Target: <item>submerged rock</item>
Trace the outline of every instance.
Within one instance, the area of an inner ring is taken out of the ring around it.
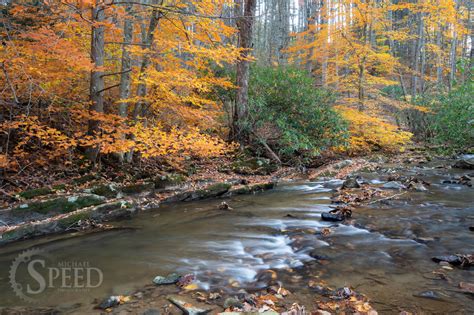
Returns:
[[[462,292],[472,294],[474,294],[474,285],[473,283],[461,282],[459,284],[459,288],[460,288]]]
[[[169,299],[168,300],[176,306],[181,310],[182,310],[184,314],[189,315],[203,315],[208,313],[211,312],[211,309],[202,309],[197,307],[190,303],[189,303],[180,297],[171,296],[167,298]]]
[[[173,273],[166,276],[157,276],[153,279],[153,283],[154,283],[157,285],[163,285],[176,284],[179,280],[181,277],[181,276],[175,273]]]
[[[416,297],[431,299],[436,300],[443,300],[439,294],[437,292],[433,291],[423,291],[419,293],[414,295]]]
[[[456,265],[460,265],[462,262],[459,256],[455,255],[447,255],[445,256],[436,256],[432,258],[433,261],[437,263],[444,262],[451,263],[449,264]]]
[[[396,189],[400,190],[408,188],[400,182],[396,181],[390,181],[386,183],[382,186],[382,188],[387,189]]]
[[[348,189],[359,188],[361,187],[357,180],[358,179],[352,178],[348,178],[350,179],[345,180],[341,188],[344,189]]]
[[[451,264],[452,265],[464,267],[474,266],[474,255],[462,255],[458,254],[456,255],[436,256],[432,258],[433,261],[437,263],[442,262],[447,262]]]

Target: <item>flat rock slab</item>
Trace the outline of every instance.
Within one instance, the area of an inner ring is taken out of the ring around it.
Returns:
[[[183,297],[179,296],[170,296],[169,295],[168,300],[181,310],[185,315],[203,315],[207,314],[213,310],[211,309],[205,308],[201,308],[196,306]]]

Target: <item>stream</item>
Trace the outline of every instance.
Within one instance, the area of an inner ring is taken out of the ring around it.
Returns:
[[[0,306],[28,305],[15,295],[8,282],[10,265],[22,250],[36,246],[56,261],[81,261],[100,269],[103,274],[103,283],[97,288],[86,290],[46,290],[37,305],[59,306],[65,309],[85,310],[95,298],[128,293],[149,283],[158,275],[195,273],[199,288],[212,290],[223,287],[230,291],[242,288],[255,288],[262,284],[255,280],[262,271],[269,269],[280,270],[279,278],[285,287],[310,305],[315,295],[308,286],[308,280],[315,278],[334,288],[349,286],[368,296],[374,308],[381,314],[398,314],[402,310],[428,314],[474,314],[473,296],[458,291],[459,282],[474,282],[473,270],[457,268],[446,271],[449,280],[442,280],[432,273],[441,266],[431,261],[431,256],[474,253],[474,233],[468,230],[474,223],[474,188],[463,185],[442,183],[454,177],[474,172],[473,171],[442,168],[448,161],[439,161],[426,164],[405,166],[389,165],[374,173],[359,173],[363,182],[382,185],[391,173],[419,176],[431,184],[427,192],[409,192],[400,198],[355,209],[350,225],[320,221],[321,212],[331,210],[331,194],[343,183],[339,179],[283,184],[272,191],[256,195],[238,196],[225,200],[234,210],[224,211],[218,209],[222,200],[215,200],[167,205],[118,224],[136,229],[119,230],[70,238],[52,237],[18,243],[0,248]],[[310,229],[320,230],[329,226],[332,232],[327,236],[298,232]],[[425,291],[434,291],[437,299],[416,296]],[[322,259],[314,259],[315,253]]]

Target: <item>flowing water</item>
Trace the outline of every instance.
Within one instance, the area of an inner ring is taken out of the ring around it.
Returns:
[[[202,289],[253,287],[260,285],[254,281],[260,271],[269,269],[284,270],[291,268],[294,272],[282,272],[281,279],[285,287],[299,294],[309,303],[314,296],[307,284],[315,275],[332,287],[350,286],[369,297],[374,307],[382,314],[398,314],[401,309],[428,314],[474,314],[473,296],[458,292],[459,281],[474,282],[473,270],[466,269],[445,270],[449,280],[440,280],[433,272],[441,267],[431,261],[431,256],[461,253],[466,254],[474,252],[473,232],[468,227],[474,225],[474,188],[453,184],[442,184],[443,180],[470,172],[436,167],[435,163],[423,167],[399,168],[388,166],[377,173],[361,173],[362,180],[377,184],[383,183],[391,171],[411,175],[418,174],[431,184],[428,192],[410,192],[398,200],[391,200],[358,209],[354,212],[352,225],[336,225],[320,220],[320,213],[330,210],[330,197],[342,181],[328,180],[280,185],[275,191],[255,195],[238,196],[225,201],[234,209],[230,211],[217,210],[221,200],[175,204],[162,207],[120,224],[137,229],[101,233],[66,239],[44,239],[19,243],[0,249],[0,306],[25,305],[24,301],[16,297],[8,282],[10,265],[21,250],[37,246],[46,255],[56,261],[83,261],[103,271],[103,284],[98,288],[86,290],[45,290],[38,305],[69,305],[80,303],[88,307],[94,298],[126,293],[150,283],[154,276],[172,273],[194,273]],[[319,229],[330,226],[332,233],[325,237],[308,233],[300,234],[301,229]],[[416,297],[422,291],[435,291],[438,300]],[[311,258],[311,252],[326,258],[322,261]],[[293,275],[303,268],[299,278]]]

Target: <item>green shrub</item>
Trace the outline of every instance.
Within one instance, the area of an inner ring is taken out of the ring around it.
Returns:
[[[474,83],[472,81],[460,86],[448,94],[440,98],[439,102],[436,102],[431,106],[434,113],[433,122],[433,127],[435,139],[439,142],[447,143],[454,147],[468,147],[474,145]]]
[[[455,88],[449,93],[442,94],[438,93],[425,95],[417,99],[415,104],[427,108],[428,112],[419,111],[415,109],[409,109],[404,111],[406,121],[413,133],[420,139],[425,140],[444,145],[445,149],[453,150],[467,148],[474,146],[474,103],[473,99],[474,91],[474,85],[472,81],[468,82]]]
[[[251,70],[249,86],[249,119],[245,127],[249,129],[255,145],[265,143],[284,160],[289,160],[296,156],[305,158],[315,156],[324,150],[343,143],[346,137],[346,124],[332,107],[335,101],[335,96],[327,90],[316,88],[314,80],[304,71],[292,68],[281,67],[275,68],[254,66]]]

